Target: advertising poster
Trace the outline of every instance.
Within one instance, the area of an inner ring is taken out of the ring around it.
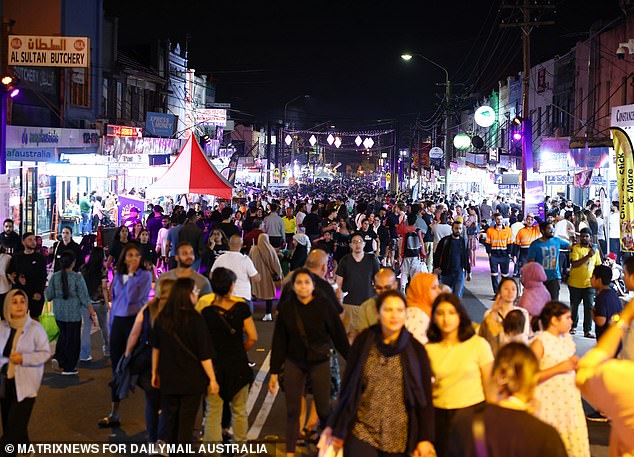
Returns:
[[[617,127],[612,127],[611,130],[616,158],[617,186],[619,197],[621,250],[624,252],[634,252],[634,161],[631,141],[625,131]]]
[[[143,219],[143,217],[145,210],[145,200],[128,195],[117,195],[118,203],[118,225],[131,225],[126,223],[126,219],[130,218],[130,209],[134,207],[139,210],[139,220]]]
[[[544,197],[544,182],[540,180],[538,181],[526,181],[525,186],[525,214],[532,212],[534,215],[542,220],[545,220]]]

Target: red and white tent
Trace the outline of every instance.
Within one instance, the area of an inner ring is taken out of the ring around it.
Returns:
[[[192,193],[210,195],[231,200],[233,187],[221,174],[207,158],[192,134],[177,157],[167,170],[164,175],[146,189],[146,197],[158,196]]]

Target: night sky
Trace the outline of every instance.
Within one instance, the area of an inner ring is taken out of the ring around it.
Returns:
[[[507,10],[499,10],[500,0],[470,1],[429,0],[381,2],[379,7],[369,2],[315,1],[275,2],[217,2],[197,0],[150,4],[143,0],[105,0],[106,14],[120,17],[120,44],[128,46],[165,37],[183,43],[189,32],[190,65],[200,73],[212,73],[217,86],[217,102],[231,102],[237,118],[257,122],[282,119],[284,103],[299,95],[308,93],[312,98],[289,104],[289,117],[296,116],[308,124],[322,122],[354,128],[374,128],[379,120],[393,119],[405,125],[417,117],[423,121],[434,112],[443,88],[435,83],[444,81],[444,72],[421,60],[405,63],[399,58],[403,50],[419,52],[447,67],[457,95],[475,89],[488,91],[496,85],[496,81],[521,69],[521,39],[519,30],[498,28],[501,19],[510,17]],[[619,16],[618,0],[560,0],[555,2],[556,14],[550,13],[544,19],[555,19],[556,25],[536,29],[533,35],[532,64],[566,52],[579,40],[584,39],[594,21]]]

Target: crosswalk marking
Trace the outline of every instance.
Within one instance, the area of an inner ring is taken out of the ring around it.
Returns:
[[[262,405],[260,410],[257,415],[256,418],[248,432],[247,437],[248,440],[254,440],[258,439],[261,431],[266,421],[279,391],[279,389],[272,395],[267,389],[267,394],[265,399]]]
[[[247,403],[247,414],[250,414],[260,394],[261,390],[269,371],[270,365],[270,358],[271,352],[269,351],[260,368],[251,387],[248,398]]]

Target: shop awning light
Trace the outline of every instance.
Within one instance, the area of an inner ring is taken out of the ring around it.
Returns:
[[[290,146],[292,142],[292,138],[288,133],[287,136],[285,138],[285,143],[289,146]]]
[[[311,135],[310,140],[309,138],[309,143],[310,143],[313,148],[317,142],[317,140],[315,136],[316,135]]]
[[[331,134],[329,134],[327,138],[327,141],[329,145],[332,145],[335,140],[334,136]]]

